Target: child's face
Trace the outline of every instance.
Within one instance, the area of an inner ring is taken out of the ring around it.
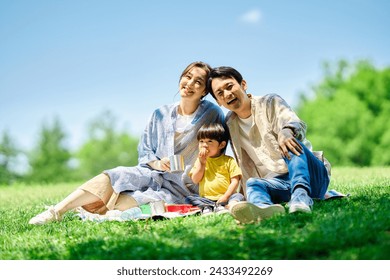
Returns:
[[[199,151],[204,153],[207,157],[217,157],[221,155],[221,150],[226,146],[226,142],[224,141],[223,140],[220,144],[217,140],[206,138],[199,140]]]

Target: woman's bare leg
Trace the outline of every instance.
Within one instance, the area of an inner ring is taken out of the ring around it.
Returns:
[[[87,191],[80,189],[76,189],[75,191],[70,194],[63,200],[54,206],[54,210],[61,216],[66,212],[75,208],[89,204],[99,201],[100,201],[100,198],[93,194]]]
[[[50,206],[49,209],[41,213],[30,219],[29,224],[42,225],[54,221],[61,221],[63,214],[72,209],[82,206],[87,206],[95,204],[97,205],[101,203],[100,208],[104,207],[104,203],[103,199],[107,199],[112,195],[113,191],[110,181],[109,177],[104,174],[100,174],[90,180],[74,191],[61,201],[54,206]],[[102,194],[102,198],[98,197]],[[93,193],[96,189],[96,194]],[[91,192],[89,190],[90,188]]]

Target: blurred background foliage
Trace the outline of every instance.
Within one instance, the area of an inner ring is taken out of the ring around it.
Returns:
[[[335,63],[324,62],[323,67],[323,76],[320,81],[306,92],[300,93],[297,107],[295,109],[300,118],[305,121],[308,127],[307,137],[312,143],[315,150],[323,150],[325,155],[333,166],[390,166],[390,160],[390,86],[390,68],[379,69],[367,60],[360,60],[354,63],[349,63],[343,59]],[[75,151],[71,151],[66,145],[67,135],[63,126],[58,118],[51,123],[44,123],[41,128],[38,141],[32,151],[24,151],[17,147],[15,140],[7,131],[2,132],[0,139],[0,185],[6,185],[16,182],[61,182],[85,180],[98,174],[104,170],[117,166],[136,166],[138,157],[137,148],[139,138],[117,128],[117,120],[111,112],[107,111],[98,115],[87,127],[88,135],[87,140]],[[17,168],[21,158],[27,161],[28,169],[21,171]]]
[[[35,182],[46,183],[77,181],[89,179],[107,169],[118,166],[133,166],[137,164],[138,160],[138,155],[137,148],[139,139],[123,131],[116,129],[117,121],[111,112],[107,111],[100,114],[95,119],[91,121],[87,128],[88,136],[87,140],[76,151],[72,151],[66,146],[67,135],[63,126],[58,118],[54,119],[52,123],[46,123],[42,125],[39,134],[39,138],[34,148],[30,151],[23,151],[16,147],[15,142],[7,132],[3,132],[0,144],[0,185],[7,185],[17,182],[24,182],[31,183]],[[21,162],[21,158],[27,158],[28,166],[26,170],[20,171],[16,165]]]
[[[390,125],[389,121],[390,117],[390,68],[378,69],[368,61],[360,61],[350,64],[342,60],[334,64],[324,63],[323,68],[324,75],[319,84],[312,87],[311,93],[301,93],[299,104],[296,110],[299,116],[308,125],[307,136],[312,143],[315,150],[323,150],[325,155],[334,166],[390,166]]]

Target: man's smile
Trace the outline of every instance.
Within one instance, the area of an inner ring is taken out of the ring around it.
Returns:
[[[237,101],[237,98],[235,98],[227,102],[227,105],[230,105],[236,101]]]

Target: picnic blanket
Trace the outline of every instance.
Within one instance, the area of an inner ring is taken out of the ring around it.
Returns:
[[[185,204],[175,204],[167,205],[162,201],[158,201],[143,205],[123,211],[115,210],[108,211],[103,215],[91,213],[82,208],[78,208],[76,216],[80,217],[84,221],[102,222],[109,221],[116,221],[123,222],[133,220],[133,221],[150,219],[154,220],[169,219],[189,216],[192,215],[200,214],[201,210],[199,207]],[[333,189],[327,191],[324,199],[328,200],[344,198],[350,196],[350,194],[344,194]]]
[[[325,200],[340,198],[348,197],[350,196],[349,192],[348,194],[344,194],[333,189],[332,190],[328,190],[325,194]]]
[[[123,222],[133,220],[133,221],[150,219],[154,220],[169,219],[189,216],[192,215],[200,214],[201,209],[197,207],[192,207],[187,211],[170,211],[148,212],[143,211],[140,207],[135,207],[124,211],[116,210],[112,210],[108,211],[103,215],[91,213],[87,211],[80,207],[77,209],[77,213],[76,215],[84,221],[102,222],[109,221],[116,221]]]

